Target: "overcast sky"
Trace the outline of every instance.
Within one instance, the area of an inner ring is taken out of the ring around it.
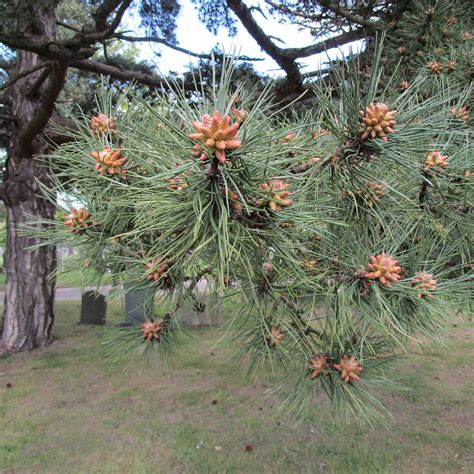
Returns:
[[[177,23],[177,36],[179,46],[198,53],[202,52],[207,53],[218,43],[226,52],[236,51],[251,57],[265,58],[264,61],[254,62],[255,69],[273,76],[281,75],[281,71],[276,63],[263,52],[241,24],[237,21],[238,34],[232,38],[228,37],[226,29],[220,28],[217,37],[210,33],[198,19],[196,11],[190,0],[181,0],[182,7]],[[259,13],[254,10],[253,15],[267,34],[277,37],[284,41],[284,44],[278,43],[282,47],[300,47],[314,43],[314,40],[308,32],[299,32],[295,26],[289,25],[282,25],[268,15],[268,21]],[[170,71],[182,72],[190,62],[198,62],[196,59],[157,44],[141,43],[140,49],[144,57],[152,61],[155,56],[155,52],[161,52],[161,58],[156,58],[156,64],[163,73]],[[304,72],[316,70],[327,58],[326,53],[301,59],[301,64],[305,66]],[[355,42],[343,48],[342,52],[334,49],[329,52],[331,59],[348,53],[350,46],[354,49],[359,46],[359,42]],[[139,18],[129,17],[130,27],[138,32]],[[262,6],[265,2],[259,2]]]

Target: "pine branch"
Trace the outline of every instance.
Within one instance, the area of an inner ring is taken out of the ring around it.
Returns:
[[[131,4],[131,0],[105,0],[99,7],[95,15],[95,28],[79,32],[71,38],[62,41],[39,38],[27,37],[15,34],[0,33],[0,41],[12,48],[17,49],[21,49],[35,53],[46,58],[51,59],[66,61],[73,59],[85,59],[92,56],[95,52],[97,48],[93,46],[96,43],[111,37],[119,25],[126,11]],[[118,10],[109,25],[106,21],[110,15],[116,9]]]
[[[355,23],[368,29],[374,30],[381,29],[383,25],[381,22],[374,22],[366,19],[353,13],[339,5],[327,0],[318,0],[319,4],[336,14],[346,19],[351,23]],[[322,15],[314,15],[298,10],[292,9],[282,4],[269,0],[265,2],[274,8],[287,14],[316,22],[320,22],[322,18]]]
[[[78,41],[63,42],[37,38],[34,39],[29,37],[0,33],[0,41],[12,49],[19,49],[35,53],[45,58],[49,59],[66,61],[74,58],[78,59],[90,57],[95,53],[96,48],[88,45],[82,47]]]

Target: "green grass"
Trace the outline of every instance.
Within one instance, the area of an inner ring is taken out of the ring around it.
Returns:
[[[223,346],[211,349],[218,337],[217,329],[195,330],[174,373],[162,373],[153,365],[145,369],[140,364],[112,365],[103,357],[102,336],[107,328],[78,325],[79,302],[60,302],[57,306],[56,340],[50,347],[27,354],[1,355],[0,363],[0,472],[85,473],[123,473],[187,472],[196,473],[271,472],[397,473],[474,472],[472,416],[474,406],[471,361],[474,355],[474,324],[461,321],[449,334],[449,349],[443,354],[416,350],[398,364],[397,373],[402,374],[411,391],[383,394],[384,399],[396,418],[391,430],[362,428],[352,425],[333,428],[325,400],[315,407],[312,418],[295,429],[293,418],[277,413],[279,401],[268,395],[268,383],[245,380],[242,370],[230,362],[231,350]],[[117,322],[122,319],[121,304],[115,303],[109,307],[108,322]],[[246,444],[254,447],[250,453],[245,450]]]

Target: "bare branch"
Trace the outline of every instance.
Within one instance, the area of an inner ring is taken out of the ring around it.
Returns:
[[[88,41],[94,42],[103,40],[111,37],[120,24],[125,13],[131,4],[131,0],[106,0],[98,9],[94,16],[96,25],[95,32],[86,34],[85,37]],[[112,21],[107,26],[107,19],[111,12],[115,10],[119,4],[120,5]]]
[[[79,29],[61,21],[57,20],[56,23],[58,25],[62,27],[83,35],[83,32]]]
[[[361,29],[342,33],[337,36],[323,40],[315,44],[304,47],[296,48],[287,48],[282,50],[282,54],[286,57],[295,58],[301,58],[306,57],[324,52],[332,48],[336,48],[351,42],[365,38],[368,36],[365,30]]]
[[[187,49],[183,48],[171,43],[163,38],[155,37],[145,37],[129,36],[119,33],[113,36],[120,40],[131,42],[152,42],[161,44],[167,47],[188,55],[194,57],[211,60],[214,57],[210,54],[202,53],[196,53]],[[249,61],[261,61],[265,58],[254,58],[243,55],[235,57],[236,60]]]
[[[89,72],[110,76],[116,79],[127,81],[135,81],[141,84],[152,87],[160,88],[165,85],[165,81],[155,76],[135,71],[121,69],[117,67],[92,60],[74,60],[70,62],[70,67]]]
[[[170,85],[169,81],[153,75],[144,73],[138,71],[126,70],[120,68],[112,65],[106,64],[92,60],[72,60],[69,65],[70,67],[81,70],[98,74],[106,75],[119,80],[126,81],[133,81],[140,84],[161,90],[164,89],[169,89]],[[190,91],[195,90],[195,84],[193,80],[188,82],[180,82],[185,89]]]
[[[11,86],[12,85],[20,79],[29,75],[41,69],[48,67],[50,67],[50,63],[49,62],[45,62],[23,71],[14,75],[9,81],[0,86],[0,90],[4,90]]]
[[[294,57],[283,54],[283,50],[274,44],[254,19],[249,8],[240,0],[227,0],[228,6],[236,15],[250,34],[256,41],[261,48],[285,71],[289,81],[295,88],[300,89],[302,84],[301,75],[299,68],[295,61]]]

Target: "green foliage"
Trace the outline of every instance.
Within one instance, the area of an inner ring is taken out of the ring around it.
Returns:
[[[468,212],[472,197],[469,151],[471,129],[448,114],[451,104],[462,101],[468,91],[443,83],[428,98],[418,93],[430,79],[419,73],[408,90],[400,94],[382,74],[380,66],[382,51],[378,48],[369,82],[360,84],[357,70],[343,69],[337,78],[337,100],[327,89],[315,89],[319,107],[302,117],[288,107],[282,111],[272,105],[269,89],[232,83],[233,64],[227,62],[218,80],[190,97],[177,86],[155,99],[128,89],[118,97],[104,87],[98,101],[99,111],[111,118],[98,133],[87,116],[78,118],[73,141],[58,148],[52,158],[55,171],[53,188],[45,191],[52,201],[59,192],[64,215],[73,207],[86,209],[80,221],[66,216],[67,227],[62,221],[31,223],[48,242],[69,241],[79,246],[89,269],[111,272],[117,287],[155,288],[164,329],[156,339],[146,339],[140,328],[126,329],[108,341],[108,351],[115,357],[140,348],[146,357],[171,358],[182,343],[176,311],[186,298],[198,299],[197,282],[205,277],[209,291],[230,292],[238,297],[241,305],[225,331],[232,335],[254,374],[288,372],[280,389],[288,396],[283,408],[306,414],[316,393],[322,391],[330,398],[333,412],[346,420],[348,413],[371,423],[384,420],[385,409],[372,393],[375,387],[395,388],[395,376],[387,372],[387,363],[406,351],[410,341],[437,340],[446,317],[469,301],[472,222]],[[372,104],[384,104],[395,113],[396,123],[383,141],[379,136],[364,138],[361,112]],[[217,141],[200,141],[200,134],[216,111],[236,121],[236,107],[242,112],[238,135],[215,135]],[[426,159],[432,151],[450,157],[447,168],[428,167]],[[396,276],[391,283],[373,265],[377,256],[384,266],[393,265]],[[315,355],[325,356],[320,373],[307,367]],[[93,164],[96,158],[126,157],[126,161]],[[420,273],[429,274],[428,290],[420,288]],[[342,369],[350,356],[354,365],[348,374]],[[227,139],[224,156],[219,140]]]
[[[223,0],[192,0],[192,3],[196,5],[198,15],[200,20],[213,34],[217,35],[220,27],[225,28],[230,36],[235,36],[237,33],[236,19],[231,15],[227,2]]]
[[[137,5],[139,14],[141,18],[141,26],[146,27],[147,33],[154,37],[159,35],[175,43],[176,41],[175,33],[176,27],[176,21],[180,12],[181,8],[180,2],[176,0],[140,0]]]
[[[472,80],[473,68],[472,43],[473,39],[472,30],[472,22],[474,10],[471,4],[446,0],[431,2],[424,0],[415,0],[398,21],[391,24],[387,32],[387,45],[384,52],[384,60],[389,70],[395,72],[396,81],[395,86],[403,88],[402,81],[407,81],[409,86],[414,78],[422,69],[431,79],[420,92],[427,97],[434,91],[448,83],[453,86],[467,86]]]

